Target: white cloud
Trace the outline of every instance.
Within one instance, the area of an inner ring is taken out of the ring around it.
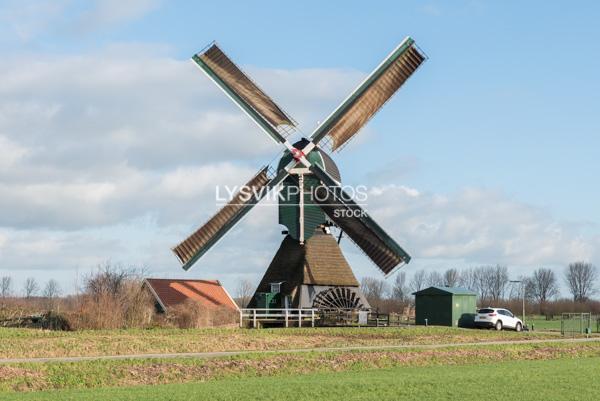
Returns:
[[[152,11],[156,10],[161,4],[161,0],[129,0],[125,1],[115,0],[96,0],[91,10],[84,13],[81,17],[80,23],[88,29],[92,28],[95,29],[102,28],[111,25],[131,21],[142,17]]]
[[[0,154],[5,156],[0,163],[0,226],[20,228],[48,227],[71,230],[114,224],[152,214],[160,224],[180,224],[185,216],[204,216],[214,208],[215,184],[241,185],[264,164],[272,160],[282,150],[241,112],[188,60],[180,61],[161,55],[163,50],[129,45],[126,53],[119,45],[92,55],[52,57],[38,55],[34,58],[20,57],[0,61],[0,71],[6,84],[0,88]],[[354,72],[327,70],[274,71],[256,70],[260,80],[268,83],[267,91],[277,97],[285,92],[290,99],[298,88],[327,86],[314,97],[316,103],[342,96],[357,76]],[[300,108],[306,114],[315,114],[313,109],[305,106]],[[311,103],[305,93],[302,104]],[[184,202],[173,206],[175,200]]]
[[[27,148],[23,147],[9,139],[1,135],[0,136],[0,170],[7,169],[15,165],[26,156],[31,152]]]
[[[71,271],[77,268],[90,268],[107,259],[113,255],[120,254],[128,258],[132,257],[124,246],[115,238],[110,239],[104,238],[95,231],[85,232],[71,232],[41,229],[29,230],[0,229],[0,236],[5,238],[0,254],[2,258],[0,269],[10,273],[18,275],[21,271],[26,270],[55,271]]]
[[[175,199],[197,199],[204,197],[208,194],[216,195],[216,188],[224,186],[228,183],[233,186],[242,184],[247,181],[240,181],[241,176],[251,177],[254,172],[250,170],[243,170],[229,163],[222,163],[203,166],[180,167],[164,175],[161,180],[156,192],[170,194]]]
[[[597,257],[595,244],[599,239],[592,236],[585,237],[581,235],[581,226],[558,222],[536,207],[514,201],[499,193],[478,189],[466,189],[458,193],[446,196],[424,193],[402,186],[390,185],[373,188],[370,192],[368,208],[378,220],[418,258],[441,259],[462,259],[471,263],[501,263],[533,266],[543,264],[564,264],[577,259],[590,259]]]
[[[41,55],[0,60],[3,82],[0,91],[0,270],[25,275],[38,268],[39,272],[88,268],[107,259],[128,263],[146,264],[158,275],[181,275],[170,249],[216,211],[215,185],[240,185],[281,150],[243,114],[188,61],[175,60],[164,55],[164,48],[116,46],[96,54],[55,57]],[[503,263],[533,266],[544,263],[560,264],[576,259],[596,259],[600,238],[584,234],[582,227],[558,221],[533,206],[521,204],[501,194],[474,188],[450,195],[433,194],[404,186],[386,185],[371,188],[367,209],[418,261],[463,260],[467,263]],[[233,281],[242,274],[256,279],[263,273],[281,240],[276,208],[262,205],[222,240],[190,274]],[[258,82],[303,124],[306,133],[345,97],[364,74],[354,71],[324,70],[273,71],[248,68]],[[350,255],[358,274],[375,272],[366,259]],[[396,174],[396,165],[387,167]]]
[[[15,35],[21,41],[26,42],[47,31],[52,24],[61,18],[69,1],[54,0],[44,1],[22,1],[18,0],[14,1],[9,0],[0,6],[0,22],[2,22],[5,28]]]
[[[111,0],[100,0],[77,2],[70,0],[61,0],[13,1],[9,0],[0,5],[0,21],[3,25],[0,29],[6,35],[14,35],[20,42],[30,42],[42,36],[62,35],[66,34],[79,35],[86,32],[100,30],[136,20],[159,8],[162,2],[161,0],[129,0],[125,1]]]
[[[248,68],[248,73],[255,78],[262,88],[278,102],[292,117],[298,121],[307,135],[311,133],[318,121],[322,121],[332,110],[342,102],[345,98],[364,78],[366,74],[355,70],[331,69],[271,70],[265,70],[253,68]]]

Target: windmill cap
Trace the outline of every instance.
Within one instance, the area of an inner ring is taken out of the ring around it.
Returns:
[[[341,183],[341,176],[338,168],[334,161],[327,153],[317,146],[309,153],[305,156],[311,164],[317,164],[336,180]],[[292,156],[289,151],[285,151],[278,165],[278,171],[280,171],[292,160]],[[291,145],[295,148],[301,150],[305,148],[310,142],[307,138],[303,138]]]

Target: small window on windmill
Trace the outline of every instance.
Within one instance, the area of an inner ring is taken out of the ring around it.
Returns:
[[[273,282],[275,283],[270,283],[271,289],[270,293],[280,293],[281,291],[281,286],[283,282]]]

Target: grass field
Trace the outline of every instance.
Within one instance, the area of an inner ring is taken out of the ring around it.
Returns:
[[[560,332],[561,326],[561,322],[560,318],[551,320],[547,320],[542,316],[540,317],[536,316],[531,318],[527,319],[527,324],[530,328],[533,325],[535,331],[553,331]]]
[[[129,400],[160,401],[207,400],[313,400],[317,399],[342,400],[502,400],[510,399],[539,401],[584,400],[597,400],[600,387],[597,378],[600,374],[600,358],[594,358],[525,361],[514,361],[473,365],[400,367],[290,376],[240,378],[231,378],[215,382],[154,386],[144,386],[110,389],[74,390],[5,395],[3,400]]]
[[[199,358],[100,360],[69,362],[31,363],[13,363],[0,365],[0,391],[36,391],[52,389],[123,387],[134,385],[155,385],[204,381],[218,381],[231,378],[245,378],[261,376],[291,376],[308,374],[316,372],[351,371],[416,366],[455,366],[471,364],[491,364],[503,361],[564,359],[600,357],[600,341],[581,343],[552,343],[475,345],[429,349],[416,346],[404,349],[378,349],[372,350],[290,352],[241,354],[234,356],[203,359]]]
[[[446,343],[543,338],[555,338],[551,333],[519,333],[504,331],[458,329],[437,327],[411,327],[409,328],[304,328],[248,330],[244,329],[190,329],[108,330],[65,332],[28,329],[12,329],[0,328],[0,358],[118,355],[148,353],[167,353],[254,350],[275,350],[296,348],[335,347],[369,345],[433,344]]]
[[[137,400],[246,399],[399,399],[482,399],[481,388],[488,390],[482,372],[502,380],[514,380],[519,390],[535,391],[536,397],[558,381],[541,380],[548,375],[565,381],[565,386],[594,385],[589,376],[599,374],[600,342],[544,342],[556,338],[557,334],[503,332],[435,327],[412,327],[408,328],[322,328],[255,330],[224,329],[186,330],[145,330],[58,332],[12,329],[0,329],[0,358],[87,356],[241,350],[240,354],[207,358],[183,358],[111,359],[75,361],[0,363],[0,400],[27,399]],[[366,350],[318,350],[323,347],[363,346],[378,347]],[[285,352],[295,348],[315,348],[304,352]],[[496,340],[517,342],[508,344],[485,344]],[[569,399],[567,392],[548,399]],[[451,344],[459,345],[431,348],[426,345]],[[528,369],[526,374],[515,375],[515,369]],[[464,386],[467,397],[456,397]],[[521,343],[527,339],[543,340],[537,343]],[[391,345],[402,345],[406,348],[384,348]],[[582,365],[587,369],[580,375],[576,375]],[[269,349],[275,352],[246,352]]]

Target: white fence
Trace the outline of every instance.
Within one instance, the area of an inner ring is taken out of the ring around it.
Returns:
[[[244,322],[252,321],[252,327],[257,328],[261,324],[265,322],[270,323],[283,323],[285,327],[289,327],[290,325],[296,325],[301,328],[303,324],[310,324],[311,327],[315,327],[316,309],[264,309],[259,308],[251,309],[247,308],[245,309],[240,309],[240,327],[244,327]]]

